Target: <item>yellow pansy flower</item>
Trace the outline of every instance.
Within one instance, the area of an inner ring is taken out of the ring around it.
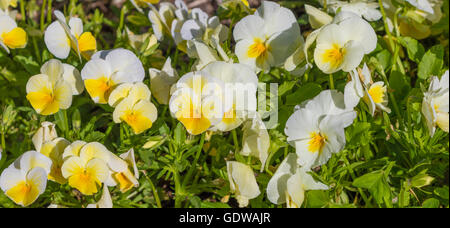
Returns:
[[[132,149],[123,154],[119,157],[112,153],[110,154],[111,156],[110,162],[108,164],[110,171],[110,175],[109,179],[106,184],[110,186],[114,186],[119,185],[120,191],[125,193],[133,187],[138,187],[139,185],[138,180],[139,176],[136,164],[134,158],[134,150]],[[129,166],[133,166],[134,173],[130,172]]]
[[[67,179],[70,186],[75,188],[85,195],[91,195],[98,192],[98,186],[100,186],[108,179],[109,171],[107,164],[110,158],[109,151],[101,144],[97,142],[91,142],[79,147],[78,142],[75,147],[67,147],[64,153],[66,154],[78,154],[78,156],[75,155],[69,156],[65,159],[61,169],[63,177]]]
[[[44,143],[40,151],[40,153],[46,156],[52,160],[52,164],[50,172],[48,175],[48,179],[56,182],[60,184],[64,184],[68,181],[62,176],[61,168],[63,163],[63,153],[65,149],[70,143],[69,141],[63,138],[57,138],[55,139]]]
[[[27,36],[26,31],[19,27],[18,28],[16,22],[12,18],[7,15],[1,15],[0,18],[0,46],[1,46],[5,49],[7,53],[9,53],[9,49],[24,48],[26,46],[27,42]]]
[[[27,98],[37,113],[44,115],[50,115],[55,113],[62,109],[66,109],[70,107],[72,102],[72,98],[76,85],[72,85],[63,77],[64,71],[64,65],[58,60],[48,60],[42,67],[41,74],[33,76],[29,79],[26,86]]]

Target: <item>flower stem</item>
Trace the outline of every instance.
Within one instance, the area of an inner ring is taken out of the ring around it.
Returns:
[[[153,195],[154,197],[158,208],[162,208],[161,203],[157,190],[154,185],[150,178],[149,178],[145,172],[143,172],[143,173],[150,185],[152,189]]]
[[[43,2],[41,8],[40,23],[40,27],[41,31],[44,31],[45,19],[45,10],[47,2],[47,0],[43,0]]]
[[[334,79],[332,74],[329,74],[329,80],[330,88],[332,91],[335,87],[334,86]]]
[[[192,165],[188,171],[188,172],[183,180],[182,186],[183,188],[183,190],[191,178],[193,173],[196,168],[197,163],[201,153],[203,146],[205,138],[205,131],[201,136],[199,147],[195,156],[194,161],[192,164]]]
[[[236,153],[239,149],[239,143],[237,137],[236,129],[234,129],[232,130],[232,134],[235,150]]]

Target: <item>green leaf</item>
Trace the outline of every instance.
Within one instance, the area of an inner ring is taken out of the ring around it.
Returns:
[[[34,75],[39,74],[40,70],[40,66],[35,60],[34,61],[32,56],[27,57],[23,56],[16,56],[15,55],[14,60],[18,62],[24,67],[26,71],[32,75]]]
[[[297,81],[286,81],[284,82],[279,86],[278,91],[278,96],[280,96],[280,97],[287,92],[293,90],[291,89],[295,86],[296,82]]]
[[[426,200],[422,203],[422,207],[425,208],[439,208],[440,204],[439,200],[438,200],[434,198],[431,198]]]
[[[306,203],[305,201],[306,205],[304,205],[308,208],[321,208],[327,206],[327,205],[330,201],[329,196],[327,191],[317,190],[313,190],[306,192]]]
[[[286,105],[296,105],[300,104],[304,101],[305,101],[314,97],[320,93],[322,89],[321,86],[315,83],[308,83],[302,86],[293,93],[286,96]]]
[[[418,77],[422,79],[426,79],[432,76],[438,76],[442,67],[444,63],[443,59],[444,55],[444,48],[440,45],[436,45],[426,52],[419,64],[418,67]]]
[[[410,89],[411,89],[410,84],[407,80],[407,78],[405,75],[398,71],[393,71],[390,75],[389,80],[389,84],[395,95],[395,97],[401,100],[405,98],[406,98],[407,95]]]
[[[413,60],[414,62],[419,63],[423,56],[424,56],[425,50],[422,44],[420,43],[416,40],[410,37],[398,37],[398,39],[401,45],[406,48],[408,55],[409,59]]]
[[[411,182],[411,186],[419,188],[422,187],[429,185],[434,179],[434,178],[429,176],[425,173],[421,173],[412,178]]]
[[[354,180],[353,185],[353,186],[368,189],[370,193],[371,193],[378,204],[382,204],[385,200],[390,200],[391,194],[390,189],[383,171],[382,170],[378,170],[364,175],[359,177]]]

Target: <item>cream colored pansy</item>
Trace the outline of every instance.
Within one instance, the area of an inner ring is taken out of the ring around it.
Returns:
[[[335,14],[339,12],[340,11],[347,11],[352,12],[365,19],[369,21],[376,21],[382,18],[382,14],[381,13],[378,9],[379,5],[376,1],[371,2],[366,0],[358,0],[349,2],[345,1],[333,1],[333,0],[327,2],[328,8],[328,10]]]
[[[230,189],[235,195],[240,207],[244,207],[248,206],[249,200],[258,197],[260,193],[259,187],[256,181],[253,170],[249,166],[239,162],[235,161],[227,161],[227,169],[228,177],[230,184]]]
[[[171,65],[171,59],[172,58],[168,57],[162,69],[160,70],[153,68],[149,68],[150,82],[150,88],[153,95],[160,104],[168,104],[169,102],[171,91],[172,86],[178,81],[179,77],[177,72]]]
[[[111,95],[110,104],[117,105],[113,113],[113,119],[115,123],[120,123],[124,121],[132,128],[135,134],[139,134],[150,128],[157,119],[157,110],[154,104],[150,102],[150,91],[147,86],[142,83],[138,83],[134,84],[123,84],[116,88]],[[128,95],[126,97],[122,96],[126,94]],[[115,93],[117,90],[117,94]]]
[[[126,27],[126,31],[128,38],[130,46],[131,46],[136,50],[144,52],[148,50],[158,43],[157,39],[155,35],[150,33],[149,32],[137,35],[135,34]],[[148,41],[147,45],[144,49],[143,47],[146,43],[148,39]]]
[[[75,93],[80,90],[75,76],[72,77],[73,81],[66,80],[63,75],[65,73],[63,64],[58,60],[52,59],[45,63],[41,68],[41,74],[33,76],[29,79],[26,85],[27,98],[36,112],[42,115],[50,115],[55,113],[62,109],[66,109],[70,107],[72,103],[72,96],[75,90]],[[67,72],[67,76],[72,73]]]
[[[0,46],[8,53],[10,53],[9,49],[23,48],[26,46],[27,42],[27,35],[24,29],[17,27],[17,23],[8,15],[0,15]]]
[[[259,159],[261,163],[261,167],[260,171],[263,172],[267,158],[269,153],[270,143],[270,137],[266,128],[264,124],[258,114],[256,117],[245,122],[242,130],[243,132],[242,145],[242,149],[240,153],[245,156],[253,156]]]
[[[134,150],[130,149],[128,152],[123,154],[119,157],[112,153],[110,154],[111,158],[108,164],[111,172],[108,180],[106,184],[109,186],[114,186],[119,185],[120,191],[125,193],[133,187],[138,187],[139,185],[138,179],[139,175],[135,161],[134,156]],[[133,173],[130,171],[129,166],[133,167]]]
[[[302,38],[300,32],[300,28],[295,16],[289,9],[282,7],[276,3],[268,1],[263,1],[262,4],[253,15],[246,16],[240,21],[236,25],[233,32],[233,36],[236,42],[235,52],[238,58],[240,63],[246,64],[258,71],[262,70],[266,72],[272,67],[282,65],[288,57],[292,55],[295,50],[302,44]]]
[[[352,80],[346,85],[345,90],[345,103],[347,108],[352,108],[356,106],[359,102],[360,98],[363,98],[364,102],[368,105],[369,111],[372,116],[375,114],[376,109],[380,109],[389,113],[391,110],[387,107],[388,101],[387,88],[382,81],[377,82],[373,83],[370,70],[365,63],[362,69],[358,68],[351,71],[350,73]]]
[[[84,58],[89,59],[91,55],[95,52],[97,48],[96,41],[94,37],[91,32],[83,32],[83,23],[81,19],[71,16],[67,24],[66,19],[63,13],[55,9],[54,13],[57,19],[57,20],[50,24],[47,28],[44,35],[44,40],[48,49],[52,54],[58,58],[62,59],[66,59],[70,53],[71,48],[76,52],[79,57],[83,56]]]
[[[180,30],[181,36],[183,40],[202,40],[208,44],[212,36],[217,37],[220,44],[227,39],[228,31],[228,27],[221,24],[219,18],[215,16],[209,18],[208,14],[200,9],[196,8],[191,11],[192,18],[184,22]]]
[[[102,195],[100,199],[97,203],[93,204],[88,204],[86,208],[113,208],[112,198],[111,197],[108,187],[105,185],[104,184]]]
[[[110,158],[110,152],[101,144],[97,142],[93,142],[82,145],[84,143],[76,142],[76,145],[72,146],[73,144],[67,147],[66,148],[63,155],[74,154],[74,155],[69,156],[65,159],[61,169],[63,177],[67,179],[70,186],[75,188],[85,195],[91,195],[98,192],[98,186],[100,186],[107,180],[109,173],[108,163]]]
[[[48,179],[56,182],[60,184],[64,184],[68,181],[62,176],[61,169],[64,161],[63,160],[63,154],[66,147],[70,145],[69,141],[63,138],[56,138],[43,144],[42,148],[40,151],[40,153],[46,156],[52,160],[52,164],[51,169],[49,174],[48,172]]]
[[[449,71],[447,70],[440,80],[435,76],[431,78],[431,82],[428,91],[424,93],[424,98],[422,104],[422,111],[431,136],[433,136],[435,132],[437,126],[447,133],[449,132]]]
[[[108,104],[113,107],[115,107],[124,99],[128,97],[133,97],[135,102],[136,102],[141,99],[150,101],[151,93],[147,86],[142,82],[137,82],[135,83],[125,83],[121,84],[114,89],[111,93],[108,100]]]
[[[213,62],[207,65],[202,71],[206,72],[210,75],[219,79],[225,83],[224,99],[225,106],[230,107],[230,108],[224,110],[224,115],[221,122],[215,125],[213,128],[224,132],[233,130],[241,125],[249,112],[256,113],[256,92],[258,84],[258,78],[251,68],[243,64],[222,62],[221,60],[216,62]]]
[[[47,176],[50,170],[52,163],[50,159],[43,155],[35,151],[28,151],[18,158],[7,168],[3,171],[0,177],[0,186],[7,196],[17,204],[24,206],[27,206],[33,203],[45,190],[47,182]]]
[[[302,167],[307,168],[317,167],[326,163],[333,154],[341,151],[344,147],[346,142],[344,129],[353,123],[353,121],[356,117],[356,112],[350,109],[346,109],[344,102],[344,95],[334,90],[325,90],[315,97],[300,106],[296,107],[296,111],[290,116],[286,123],[285,134],[288,136],[287,141],[296,148],[296,152],[299,158],[298,162]]]
[[[372,52],[375,48],[377,43],[377,37],[374,30],[369,23],[358,16],[348,16],[353,13],[347,12],[342,12],[335,17],[334,22],[321,28],[317,35],[316,43],[316,47],[314,51],[314,60],[319,69],[328,74],[342,70],[346,72],[349,72],[357,67],[361,62],[365,54]]]
[[[89,62],[88,61],[80,73],[83,80],[87,91],[95,103],[106,104],[113,89],[119,84],[124,83],[142,82],[145,76],[145,72],[141,62],[134,53],[128,50],[120,48],[108,51],[100,51],[94,54]]]
[[[177,83],[176,88],[170,99],[169,106],[172,115],[182,123],[190,134],[195,135],[201,134],[216,124],[220,123],[224,114],[224,110],[229,110],[229,106],[228,108],[224,106],[224,83],[219,79],[210,75],[209,73],[202,71],[198,71],[188,73],[181,77]]]
[[[418,9],[428,13],[433,14],[434,12],[432,5],[429,0],[405,0],[409,3]]]
[[[299,167],[297,163],[298,157],[295,153],[289,153],[280,165],[275,173],[270,180],[267,186],[267,196],[270,201],[275,204],[282,204],[286,203],[287,208],[299,208],[302,206],[305,196],[305,192],[309,190],[329,190],[328,186],[319,182],[315,181],[311,175],[307,173],[309,170]]]
[[[53,123],[49,122],[42,122],[40,127],[32,137],[32,141],[37,152],[40,152],[42,145],[48,141],[50,141],[56,138],[57,138],[57,133],[55,127],[57,126]]]
[[[176,8],[175,13],[176,16],[172,22],[171,26],[170,24],[170,29],[171,35],[175,42],[179,47],[182,46],[184,40],[182,39],[181,34],[181,29],[185,21],[186,21],[192,18],[192,16],[189,11],[187,6],[184,2],[183,0],[175,0],[175,4]]]
[[[150,10],[148,14],[149,19],[152,24],[153,32],[158,40],[160,41],[163,39],[164,35],[168,35],[171,36],[171,30],[172,22],[174,21],[175,17],[175,12],[176,8],[172,3],[168,2],[163,2],[159,4],[159,10],[157,10],[154,6],[150,6]]]
[[[193,69],[197,70],[201,70],[202,69],[207,65],[212,62],[226,60],[221,58],[222,56],[219,57],[219,53],[210,46],[201,41],[193,40],[186,42],[186,50],[189,57],[196,60],[193,65]]]
[[[310,5],[306,4],[305,5],[305,10],[308,15],[308,19],[310,24],[313,29],[317,29],[327,24],[331,23],[333,19],[331,16],[324,12]]]

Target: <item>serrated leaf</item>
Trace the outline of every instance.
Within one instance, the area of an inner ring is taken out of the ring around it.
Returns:
[[[444,63],[443,59],[444,55],[444,48],[440,45],[436,45],[431,48],[431,49],[427,51],[421,60],[418,66],[418,77],[422,79],[426,79],[432,76],[438,76],[442,67]]]

